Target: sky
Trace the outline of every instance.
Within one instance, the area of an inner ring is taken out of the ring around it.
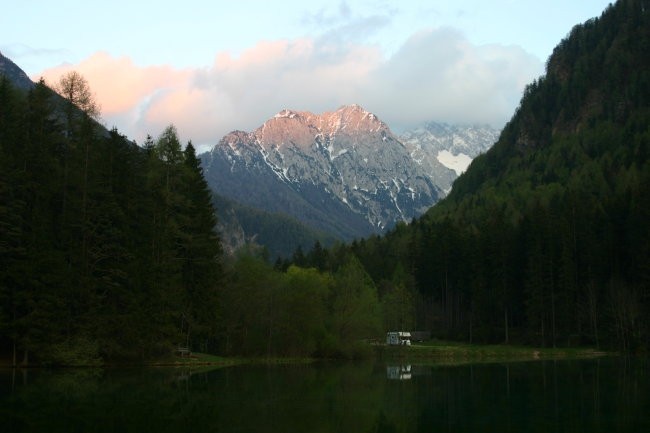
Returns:
[[[299,1],[117,0],[19,0],[3,6],[0,18],[0,51],[23,69],[34,81],[42,77],[51,85],[72,69],[83,74],[100,105],[102,122],[142,144],[147,133],[156,138],[168,124],[175,124],[183,141],[191,140],[201,150],[207,150],[232,130],[252,131],[283,108],[318,113],[335,110],[342,105],[356,103],[371,111],[398,133],[430,121],[466,124],[489,124],[500,129],[516,109],[526,84],[544,73],[544,66],[553,49],[570,31],[573,26],[600,15],[610,2],[602,0],[435,0]]]

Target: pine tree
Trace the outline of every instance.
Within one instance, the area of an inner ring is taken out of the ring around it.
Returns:
[[[187,336],[191,332],[195,333],[205,351],[214,334],[218,307],[216,299],[216,289],[222,274],[219,259],[222,253],[219,239],[216,230],[216,216],[212,204],[212,194],[203,176],[203,172],[191,141],[184,152],[185,175],[183,193],[186,198],[186,206],[179,218],[180,222],[180,229],[178,245],[181,262],[182,284],[186,293],[187,305],[186,317],[187,323]]]

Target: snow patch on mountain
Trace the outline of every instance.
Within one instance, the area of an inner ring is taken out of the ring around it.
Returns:
[[[447,150],[442,150],[438,152],[436,157],[439,162],[446,167],[451,169],[455,171],[459,177],[467,168],[473,159],[467,155],[462,153],[455,155]]]
[[[473,158],[489,149],[498,138],[499,131],[489,126],[467,125],[451,125],[443,123],[430,122],[413,130],[404,132],[399,138],[408,150],[413,162],[423,167],[436,185],[442,188],[445,194],[450,191],[454,180],[465,170]]]

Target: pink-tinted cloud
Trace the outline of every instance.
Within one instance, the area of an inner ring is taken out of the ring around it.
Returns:
[[[44,71],[41,75],[51,85],[55,84],[63,74],[71,70],[76,70],[86,78],[101,105],[103,113],[108,116],[124,112],[139,104],[142,100],[151,96],[162,89],[172,89],[184,82],[192,75],[192,71],[179,71],[167,66],[140,67],[136,65],[127,57],[114,58],[104,52],[99,52],[76,65],[64,65]]]
[[[148,133],[155,136],[168,124],[175,123],[183,139],[192,141],[203,149],[218,142],[223,135],[234,129],[252,130],[283,108],[321,112],[334,109],[343,104],[359,103],[392,126],[402,129],[412,127],[429,120],[468,123],[490,123],[500,126],[507,120],[516,106],[524,86],[543,71],[541,62],[518,47],[472,45],[462,34],[451,30],[439,29],[417,33],[390,58],[384,58],[377,46],[346,42],[305,39],[261,42],[235,57],[226,52],[218,53],[211,67],[181,70],[166,66],[139,67],[126,57],[115,58],[105,53],[97,53],[79,64],[47,70],[42,74],[48,82],[54,82],[66,71],[74,69],[86,77],[101,106],[104,123],[141,142]]]

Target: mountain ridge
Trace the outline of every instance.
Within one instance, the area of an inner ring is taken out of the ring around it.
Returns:
[[[201,155],[208,183],[219,193],[234,199],[242,198],[249,205],[257,205],[268,211],[284,211],[319,229],[329,231],[334,228],[337,236],[348,239],[380,232],[400,221],[407,221],[423,213],[445,193],[431,181],[431,176],[424,169],[413,162],[407,148],[382,120],[355,104],[317,115],[307,111],[282,110],[251,132],[234,131],[226,135],[209,153]],[[264,181],[265,197],[260,197],[245,182]],[[233,183],[232,177],[240,177],[242,186],[238,188]],[[333,216],[336,221],[326,221]],[[225,171],[231,179],[226,180]]]

